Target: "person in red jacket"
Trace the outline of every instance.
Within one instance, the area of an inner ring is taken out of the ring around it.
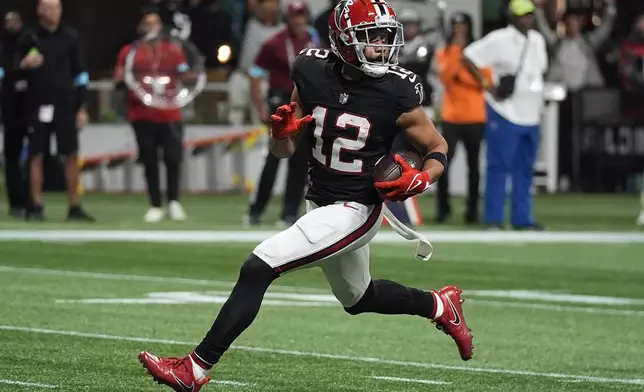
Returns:
[[[165,212],[162,208],[162,200],[160,186],[159,150],[163,151],[163,157],[167,174],[167,192],[168,212],[171,220],[186,220],[186,215],[179,201],[180,170],[183,150],[183,131],[182,114],[180,109],[160,109],[147,106],[137,98],[131,90],[128,95],[128,118],[135,132],[139,153],[139,157],[144,167],[150,206],[144,217],[144,221],[152,223],[161,221],[165,217]],[[163,50],[169,52],[171,56],[164,56],[162,60],[173,64],[166,64],[163,68],[187,66],[185,58],[180,49],[170,47],[168,43],[160,41],[158,48],[138,47],[134,60],[134,64],[143,67],[150,59],[154,50]],[[139,26],[139,33],[142,37],[155,32],[161,32],[163,25],[160,15],[154,9],[145,10]],[[127,44],[119,53],[114,77],[114,81],[118,84],[123,84],[126,59],[133,45]]]

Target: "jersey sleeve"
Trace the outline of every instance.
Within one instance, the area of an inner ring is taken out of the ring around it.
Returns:
[[[124,70],[126,58],[128,54],[130,49],[130,45],[126,45],[119,51],[116,62],[115,71],[115,76],[118,75],[122,74]]]
[[[255,66],[267,71],[271,68],[271,64],[273,63],[273,57],[274,51],[271,39],[262,46],[262,47],[253,64]]]
[[[468,45],[464,50],[463,55],[473,62],[477,67],[481,68],[493,66],[497,63],[500,56],[503,56],[502,49],[503,46],[501,41],[502,37],[500,31],[493,31],[482,38]]]
[[[423,106],[426,102],[427,97],[425,92],[421,78],[415,73],[400,67],[391,67],[388,73],[392,76],[395,92],[395,96],[397,97],[396,106],[397,110],[400,114],[408,112],[419,106]]]
[[[299,90],[305,85],[308,84],[313,86],[320,81],[325,79],[320,77],[324,72],[326,61],[330,56],[330,51],[322,49],[312,48],[305,48],[297,56],[291,68],[291,79]]]
[[[15,69],[19,69],[22,61],[31,49],[35,47],[34,38],[35,32],[31,30],[28,30],[18,38],[13,60],[14,66]]]

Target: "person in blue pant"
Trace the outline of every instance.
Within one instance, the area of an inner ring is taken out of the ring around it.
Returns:
[[[510,22],[508,26],[494,31],[478,41],[474,42],[465,49],[463,62],[470,71],[486,88],[487,121],[484,138],[487,150],[487,168],[485,186],[485,203],[484,222],[490,228],[502,228],[504,220],[504,210],[506,195],[506,182],[509,175],[512,183],[511,222],[514,229],[543,229],[533,220],[531,189],[539,139],[539,128],[543,103],[543,76],[547,69],[548,60],[545,41],[541,34],[533,30],[535,5],[529,0],[512,0],[509,5]],[[486,83],[479,69],[490,66],[494,75],[494,83]]]

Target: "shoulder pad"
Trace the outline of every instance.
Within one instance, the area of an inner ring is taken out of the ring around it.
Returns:
[[[303,48],[298,55],[298,57],[310,57],[320,59],[327,59],[331,55],[331,51],[326,49],[312,48]]]
[[[306,48],[301,50],[297,57],[293,66],[293,71],[305,72],[309,72],[313,71],[317,67],[323,67],[327,59],[331,56],[331,52],[329,50],[313,48]]]
[[[401,81],[413,84],[420,82],[420,78],[417,74],[402,67],[398,66],[392,66],[387,70],[387,74],[394,76],[394,80],[398,81],[398,79]]]
[[[403,106],[409,109],[425,103],[427,99],[421,78],[415,73],[399,66],[391,66],[387,72],[397,96],[402,100]]]

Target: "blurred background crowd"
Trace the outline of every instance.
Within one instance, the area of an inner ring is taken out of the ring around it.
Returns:
[[[288,75],[290,58],[304,47],[328,48],[328,17],[336,0],[257,0],[62,0],[63,23],[77,30],[83,60],[89,74],[86,108],[89,118],[88,133],[101,130],[102,137],[81,135],[81,164],[86,172],[101,167],[115,168],[126,157],[117,154],[132,148],[128,144],[113,141],[127,133],[106,132],[104,127],[127,128],[128,114],[124,91],[118,89],[113,77],[120,49],[140,36],[142,19],[151,13],[159,15],[165,30],[193,43],[204,57],[208,82],[203,93],[182,111],[182,120],[188,127],[184,142],[236,131],[247,130],[238,142],[252,149],[252,140],[262,139],[262,129],[272,109],[289,100],[289,83],[279,79],[281,74]],[[555,130],[556,142],[546,154],[556,160],[555,187],[548,192],[639,192],[644,164],[644,2],[637,0],[535,0],[534,27],[546,40],[548,56],[548,70],[544,79],[566,94],[555,93],[545,99],[556,103],[556,117],[542,120],[542,133],[546,123]],[[506,0],[465,1],[461,0],[391,0],[403,25],[406,45],[401,57],[401,65],[419,74],[427,92],[427,111],[441,126],[446,86],[437,63],[442,49],[463,36],[465,45],[507,25],[512,16]],[[13,60],[11,53],[22,29],[38,23],[36,0],[4,0],[0,6],[3,17],[2,45],[4,74]],[[255,192],[246,221],[251,224],[258,222],[273,188],[278,163],[267,160],[261,173],[241,169],[241,188]],[[471,194],[468,203],[478,205],[479,180],[463,171],[462,192]],[[297,216],[301,193],[286,190],[287,195],[296,194],[295,200],[286,200],[282,220],[287,224]],[[97,190],[131,190],[125,185],[110,185],[89,176],[80,185]],[[297,170],[300,161],[288,167],[294,174],[285,182],[298,189],[305,187],[306,175]],[[467,147],[469,165],[479,166],[480,137]],[[446,184],[439,204],[439,220],[449,217]],[[45,187],[56,188],[56,170],[46,170]],[[284,51],[266,45],[286,31],[276,46],[287,40]],[[468,221],[478,222],[478,207],[470,207]],[[246,158],[248,163],[263,159],[262,153]],[[271,59],[270,55],[286,57],[282,66],[279,58]],[[183,189],[191,188],[188,180],[183,180]],[[228,183],[240,185],[238,177]],[[192,145],[193,154],[201,146]]]

